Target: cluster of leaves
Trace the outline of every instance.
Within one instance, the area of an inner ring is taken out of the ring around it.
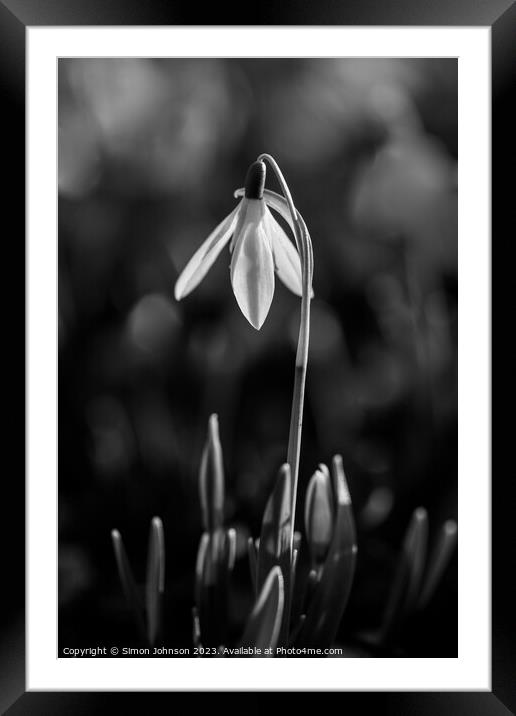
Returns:
[[[248,554],[251,579],[254,591],[254,604],[234,653],[241,655],[239,647],[248,648],[253,655],[274,655],[277,646],[296,647],[301,654],[308,649],[325,649],[333,645],[352,588],[357,554],[357,542],[352,506],[341,457],[335,455],[330,469],[321,463],[312,476],[306,493],[304,509],[304,535],[294,530],[291,473],[289,464],[282,465],[265,509],[259,539],[248,539]],[[204,530],[199,544],[195,574],[195,605],[193,609],[193,643],[199,653],[214,655],[213,645],[222,656],[229,637],[228,614],[231,580],[236,554],[236,531],[224,525],[224,464],[216,414],[209,418],[207,438],[200,463],[199,486]],[[381,625],[376,633],[362,635],[362,644],[377,648],[388,648],[402,625],[415,613],[428,605],[456,548],[457,526],[454,521],[445,521],[433,551],[427,559],[428,519],[426,509],[419,507],[414,511],[405,535]],[[112,540],[121,584],[141,639],[152,646],[163,638],[163,606],[165,580],[165,557],[163,527],[161,519],[155,516],[151,522],[144,601],[140,595],[118,530],[112,530]]]

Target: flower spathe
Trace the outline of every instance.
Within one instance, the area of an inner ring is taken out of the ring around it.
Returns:
[[[175,298],[179,301],[197,287],[228,242],[231,254],[230,273],[232,287],[238,304],[244,315],[254,328],[259,330],[267,317],[274,293],[276,273],[285,286],[298,296],[302,295],[301,261],[296,248],[289,239],[268,208],[268,204],[276,208],[264,191],[265,175],[265,164],[259,161],[252,164],[247,174],[244,195],[237,206],[215,229],[194,254],[175,283]]]

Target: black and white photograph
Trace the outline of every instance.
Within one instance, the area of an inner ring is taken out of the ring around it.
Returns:
[[[322,0],[310,6],[297,0],[235,8],[160,1],[0,0],[0,85],[2,100],[2,206],[9,300],[4,333],[5,381],[9,438],[24,427],[24,448],[4,468],[3,608],[0,612],[0,712],[10,716],[101,716],[135,708],[143,713],[183,712],[183,695],[205,711],[217,709],[227,694],[248,715],[262,714],[269,700],[303,694],[334,692],[343,711],[371,710],[386,716],[507,716],[516,709],[510,469],[492,469],[492,301],[510,307],[510,282],[494,281],[493,256],[514,232],[512,188],[516,6],[515,0],[384,0],[382,4]],[[18,266],[25,272],[21,285],[9,281]]]
[[[58,393],[59,657],[113,656],[112,643],[120,657],[457,657],[457,302],[457,58],[79,58],[58,60]]]

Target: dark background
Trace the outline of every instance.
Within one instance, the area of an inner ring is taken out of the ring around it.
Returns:
[[[352,643],[357,632],[374,628],[380,621],[399,545],[413,508],[423,504],[429,511],[431,535],[457,511],[457,230],[456,226],[457,68],[455,60],[59,60],[59,560],[59,647],[131,642],[131,625],[117,580],[109,534],[113,526],[121,530],[137,576],[143,579],[149,521],[157,513],[164,520],[167,555],[167,644],[189,646],[194,562],[201,529],[196,477],[209,412],[219,413],[227,476],[227,522],[237,528],[239,549],[232,608],[237,627],[251,606],[244,544],[249,531],[257,537],[263,509],[277,470],[286,453],[299,301],[278,283],[269,318],[260,332],[254,331],[237,308],[228,278],[229,254],[224,252],[198,289],[178,305],[172,296],[175,279],[195,249],[234,205],[233,190],[242,184],[248,164],[265,150],[277,158],[313,237],[315,264],[311,346],[301,461],[300,498],[317,463],[342,452],[359,528],[358,570],[338,643]],[[405,654],[416,656],[456,656],[457,575],[455,561],[425,617],[399,639]]]

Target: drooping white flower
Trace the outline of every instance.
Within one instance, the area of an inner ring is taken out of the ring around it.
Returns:
[[[191,258],[177,280],[175,287],[175,299],[180,300],[197,287],[228,242],[231,254],[230,273],[233,290],[239,306],[244,315],[254,328],[260,329],[268,315],[274,292],[276,273],[285,286],[297,295],[302,296],[302,279],[300,258],[296,248],[270,212],[268,203],[277,208],[264,191],[266,170],[263,161],[256,161],[249,167],[245,183],[245,193],[236,208],[217,226]]]

